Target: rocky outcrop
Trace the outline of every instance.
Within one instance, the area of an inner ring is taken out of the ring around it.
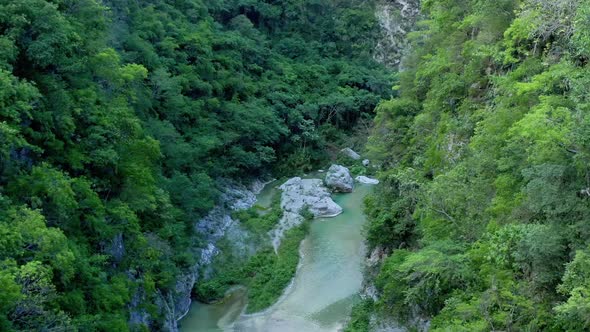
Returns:
[[[375,59],[380,62],[392,67],[398,66],[406,48],[407,50],[407,41],[406,36],[414,27],[420,13],[420,0],[380,0],[377,5],[375,14],[381,29],[382,36],[377,45],[375,51]]]
[[[124,257],[126,252],[125,249],[125,243],[123,233],[118,233],[112,238],[111,242],[106,251],[107,254],[111,255],[112,258],[115,263],[118,264],[121,262]]]
[[[379,180],[372,178],[371,178],[364,176],[358,176],[354,179],[358,182],[364,184],[369,184],[374,185],[379,184]]]
[[[356,152],[350,148],[345,148],[341,150],[342,153],[347,156],[354,160],[360,160],[361,158],[361,156]]]
[[[380,246],[375,247],[366,258],[365,263],[365,269],[366,277],[363,283],[363,289],[359,295],[364,299],[371,298],[374,302],[379,298],[379,293],[373,282],[371,280],[375,279],[380,270],[380,267],[383,262],[389,255],[389,251]]]
[[[157,304],[165,316],[164,330],[174,332],[178,331],[177,322],[188,313],[191,303],[191,292],[200,275],[198,271],[203,271],[203,275],[206,279],[211,272],[210,265],[220,251],[216,244],[223,238],[227,239],[232,245],[233,254],[239,257],[253,254],[257,250],[255,241],[248,232],[243,229],[238,220],[232,219],[232,212],[252,207],[256,201],[256,196],[267,182],[255,181],[248,187],[236,182],[227,180],[219,180],[222,191],[217,206],[211,210],[209,214],[195,223],[195,231],[201,235],[202,243],[207,245],[199,247],[195,242],[194,256],[199,257],[198,262],[182,275],[177,278],[175,288],[172,292],[164,293],[159,292]],[[135,315],[141,315],[140,311],[130,317],[136,321],[141,319]]]
[[[165,318],[163,330],[173,332],[178,331],[178,327],[177,322],[181,319],[188,313],[192,301],[191,296],[192,290],[198,278],[198,269],[199,265],[191,267],[189,272],[177,278],[174,292],[161,293],[158,289],[158,297],[156,303],[164,311]]]
[[[281,207],[285,212],[300,213],[305,206],[316,217],[332,217],[342,213],[342,208],[335,203],[331,198],[330,192],[326,189],[320,179],[304,179],[296,177],[289,180],[278,188],[282,190],[281,201]]]
[[[279,221],[277,226],[268,233],[271,238],[271,242],[276,253],[280,245],[281,241],[284,236],[285,232],[291,229],[300,225],[304,222],[305,218],[301,215],[297,213],[289,212],[284,212],[283,216]]]
[[[367,263],[368,267],[373,268],[374,268],[380,264],[381,264],[384,259],[388,256],[389,252],[381,246],[377,246],[377,247],[373,249],[367,259]]]
[[[377,317],[376,315],[372,315],[370,322],[371,331],[378,332],[405,332],[409,331],[399,323],[389,318],[384,319],[382,316]],[[419,331],[428,331],[420,329]]]
[[[312,213],[314,217],[332,217],[342,213],[342,208],[332,200],[329,192],[320,179],[303,179],[299,177],[289,179],[278,188],[282,191],[281,198],[281,207],[283,210],[283,217],[279,220],[278,224],[269,234],[276,252],[286,231],[299,225],[305,220],[301,214],[306,207]]]
[[[381,270],[380,267],[389,254],[389,251],[380,246],[374,248],[367,257],[365,263],[365,270],[366,276],[363,285],[363,289],[360,293],[361,299],[370,299],[373,301],[378,301],[380,294],[374,283],[369,280],[374,280],[379,271]],[[378,313],[373,313],[370,317],[370,330],[378,332],[407,332],[408,330],[401,325],[396,320]]]
[[[143,305],[146,301],[146,295],[145,290],[143,286],[139,286],[132,295],[131,300],[128,306],[129,310],[129,324],[132,330],[140,330],[142,326],[146,327],[150,330],[152,329],[151,322],[152,318]],[[131,275],[129,280],[137,281]]]
[[[354,183],[353,179],[350,174],[349,170],[345,167],[340,165],[332,165],[327,172],[325,180],[326,186],[332,190],[336,192],[352,192],[354,187]]]

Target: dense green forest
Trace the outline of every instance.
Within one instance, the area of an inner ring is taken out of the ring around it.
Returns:
[[[172,294],[178,276],[196,264],[195,249],[205,246],[193,227],[218,201],[220,178],[244,180],[266,174],[285,175],[307,170],[326,161],[334,143],[348,136],[358,123],[376,120],[367,147],[372,163],[380,166],[380,184],[366,200],[368,246],[383,262],[366,272],[380,297],[362,302],[354,310],[348,331],[367,331],[374,321],[396,320],[406,325],[438,331],[590,331],[590,0],[422,0],[422,18],[409,37],[409,48],[396,76],[373,58],[380,34],[372,0],[0,0],[0,331],[116,331],[162,329],[164,313],[158,300]],[[219,278],[196,286],[198,296],[215,298],[231,284],[249,284],[257,295],[252,311],[273,302],[297,265],[295,252],[305,228],[293,230],[284,253],[260,252],[244,266],[233,266]],[[246,227],[266,232],[281,211],[264,218],[242,211]],[[130,325],[130,315],[135,309],[149,313],[149,326]],[[274,273],[281,279],[269,287],[266,282]]]
[[[382,317],[392,317],[418,328],[429,320],[431,331],[590,331],[590,65],[590,2],[586,0],[423,0],[423,19],[411,35],[411,51],[406,58],[396,87],[399,97],[380,103],[374,129],[368,148],[382,164],[381,185],[366,201],[366,211],[370,220],[367,230],[370,247],[388,255],[380,268],[372,272],[380,297],[374,304],[366,302],[358,306],[349,327],[351,331],[367,330],[370,325],[369,313],[375,311]]]
[[[168,295],[182,271],[195,264],[193,249],[202,245],[194,232],[194,222],[213,207],[219,194],[217,178],[245,179],[269,172],[283,174],[309,168],[326,159],[326,148],[361,121],[369,120],[378,100],[390,97],[392,83],[386,69],[373,60],[372,52],[379,34],[372,1],[352,0],[103,0],[0,0],[0,330],[121,331],[143,328],[129,325],[130,310],[139,308],[151,314],[150,329],[159,330],[163,314],[156,297]]]

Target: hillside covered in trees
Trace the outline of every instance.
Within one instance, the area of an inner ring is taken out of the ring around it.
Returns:
[[[129,323],[132,308],[150,314],[150,329],[159,330],[163,314],[157,298],[166,297],[181,272],[196,263],[190,248],[205,246],[195,235],[194,222],[213,207],[218,198],[217,178],[247,179],[269,171],[280,174],[308,168],[326,158],[325,147],[353,128],[358,120],[369,120],[376,104],[392,92],[389,71],[372,59],[379,34],[372,1],[354,0],[173,0],[2,0],[0,8],[0,330],[61,331],[123,331],[143,328]]]
[[[349,327],[351,331],[367,330],[370,325],[370,312],[376,311],[381,318],[393,317],[407,324],[439,331],[588,331],[590,327],[590,66],[590,2],[583,0],[506,0],[492,1],[470,0],[425,0],[422,4],[424,17],[411,37],[412,50],[405,60],[396,88],[400,96],[378,105],[374,131],[368,148],[383,165],[380,188],[365,203],[370,223],[367,230],[369,244],[377,256],[387,255],[381,267],[373,271],[379,300],[359,306]]]
[[[178,277],[197,262],[193,250],[208,245],[196,234],[194,224],[218,203],[221,179],[245,180],[265,174],[294,174],[325,162],[332,145],[348,135],[359,122],[368,123],[377,112],[367,148],[372,163],[380,165],[380,186],[365,201],[368,224],[365,231],[370,252],[381,262],[367,271],[369,282],[375,285],[375,300],[364,300],[355,309],[347,331],[368,331],[377,323],[394,320],[414,328],[440,331],[590,331],[590,2],[586,0],[422,0],[422,18],[408,38],[410,46],[397,75],[373,59],[384,55],[375,9],[377,0],[0,0],[0,331],[96,331],[161,330],[164,318],[162,299],[171,296]],[[252,227],[265,228],[270,215]],[[132,319],[138,312],[147,313],[148,319]],[[289,243],[293,253],[299,240]]]

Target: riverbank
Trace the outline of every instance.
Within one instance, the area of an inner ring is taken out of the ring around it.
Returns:
[[[287,232],[277,254],[271,246],[267,246],[248,259],[245,264],[238,263],[234,266],[225,269],[214,278],[200,284],[196,290],[197,300],[207,303],[211,303],[222,300],[227,292],[233,287],[240,285],[248,289],[248,304],[246,312],[251,313],[266,309],[276,301],[290,282],[297,268],[299,260],[298,247],[307,234],[308,224],[307,222]]]
[[[233,294],[222,303],[211,305],[195,303],[188,316],[181,323],[181,331],[195,332],[232,330],[259,331],[277,330],[290,331],[312,330],[317,331],[335,331],[342,327],[348,318],[353,304],[358,300],[358,294],[362,285],[362,265],[365,254],[363,241],[362,228],[365,219],[362,213],[362,202],[365,195],[370,192],[372,186],[360,184],[351,194],[335,194],[334,199],[345,211],[335,218],[320,218],[311,223],[308,234],[300,247],[301,256],[300,267],[297,271],[293,280],[289,279],[286,285],[291,284],[282,294],[279,301],[263,312],[251,316],[245,313],[256,311],[245,307],[256,308],[259,304],[250,301],[246,306],[245,297],[238,301]],[[291,240],[284,239],[281,248],[288,243],[289,251]],[[236,313],[236,305],[241,308],[240,315]],[[299,261],[299,250],[295,249],[297,253]]]

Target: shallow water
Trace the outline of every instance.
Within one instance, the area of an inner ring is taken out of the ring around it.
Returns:
[[[223,331],[223,327],[231,325],[241,314],[247,302],[245,289],[237,289],[226,297],[222,302],[215,304],[207,305],[197,302],[193,302],[190,312],[180,323],[180,331],[186,331],[213,332]]]
[[[264,187],[257,196],[257,200],[255,205],[267,208],[271,206],[274,196],[281,192],[278,188],[281,184],[285,182],[280,180],[273,180],[265,185]]]
[[[312,222],[309,235],[302,243],[301,248],[302,260],[292,284],[276,304],[264,312],[252,315],[241,314],[246,304],[244,292],[236,292],[222,303],[214,305],[194,304],[186,318],[181,321],[181,331],[185,332],[242,331],[246,332],[263,331],[287,332],[292,331],[337,331],[345,322],[362,286],[362,264],[365,254],[365,249],[361,230],[365,220],[362,210],[363,197],[370,192],[371,186],[358,184],[353,193],[345,194],[335,194],[333,198],[345,211],[335,218],[320,218]]]

